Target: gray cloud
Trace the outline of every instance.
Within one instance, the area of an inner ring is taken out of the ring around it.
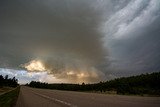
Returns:
[[[3,61],[1,65],[3,67],[7,67],[16,68],[20,65],[25,64],[33,60],[41,60],[45,67],[49,69],[51,74],[53,74],[59,78],[64,78],[67,76],[62,73],[66,70],[63,69],[75,70],[78,72],[87,72],[88,75],[92,75],[92,71],[95,72],[98,77],[96,75],[95,81],[102,74],[97,68],[98,65],[106,60],[105,58],[107,55],[107,49],[104,49],[102,39],[104,37],[103,33],[99,30],[99,26],[101,26],[103,16],[101,4],[97,1],[93,2],[87,1],[60,1],[56,0],[54,1],[50,0],[46,1],[35,1],[31,2],[27,1],[20,1],[19,0],[12,2],[6,1],[1,4],[1,17],[0,19],[2,23],[1,26],[2,29],[0,30],[1,38],[0,42],[1,46],[0,49],[2,52],[0,56]],[[57,66],[61,64],[62,66]]]
[[[49,74],[56,76],[57,79],[62,78],[70,79],[71,82],[75,81],[79,82],[77,75],[87,75],[83,79],[87,81],[97,81],[107,79],[111,79],[116,77],[160,70],[159,63],[159,47],[160,20],[160,4],[159,0],[86,0],[77,1],[73,0],[52,0],[42,1],[44,0],[26,1],[17,0],[15,1],[5,0],[0,2],[0,65],[2,68],[23,69],[19,67],[28,64],[33,61],[40,61]],[[73,70],[76,73],[72,73]]]
[[[160,47],[159,46],[160,41],[160,37],[158,36],[160,32],[160,20],[159,22],[160,16],[160,2],[157,0],[150,0],[146,1],[142,0],[134,0],[136,1],[132,1],[125,6],[114,14],[111,17],[106,23],[106,25],[105,29],[109,29],[106,31],[108,42],[106,42],[107,46],[109,46],[110,50],[111,54],[112,53],[110,57],[114,60],[113,61],[112,65],[114,69],[116,69],[113,74],[118,75],[124,76],[127,75],[133,75],[147,72],[151,72],[160,70],[159,59],[160,52],[159,51]],[[107,25],[109,24],[110,26]]]

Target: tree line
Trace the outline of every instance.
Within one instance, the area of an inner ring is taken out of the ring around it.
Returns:
[[[18,81],[14,76],[13,78],[9,78],[7,74],[4,78],[1,74],[0,76],[0,87],[6,86],[11,87],[17,87],[18,85]]]
[[[141,95],[145,94],[156,95],[160,95],[160,72],[154,72],[156,73],[147,74],[143,74],[136,76],[127,77],[123,77],[108,81],[104,82],[102,82],[91,84],[84,84],[86,83],[78,84],[68,84],[64,83],[58,84],[59,83],[53,84],[44,83],[40,82],[32,81],[28,84],[27,85],[31,87],[40,88],[51,89],[62,90],[79,91],[98,91],[102,92],[111,91],[116,91],[118,95],[119,94],[137,94]]]

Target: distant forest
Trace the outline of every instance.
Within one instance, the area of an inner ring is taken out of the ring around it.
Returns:
[[[57,84],[51,84],[39,82],[33,81],[28,84],[27,85],[31,87],[39,88],[52,89],[61,90],[78,91],[97,91],[101,92],[112,91],[116,91],[118,95],[119,94],[133,94],[142,95],[146,94],[151,95],[160,95],[160,72],[154,72],[156,73],[146,74],[142,74],[137,76],[125,77],[119,78],[112,80],[104,82],[101,82],[93,84],[84,84],[86,83],[78,84],[63,84],[65,83]]]
[[[7,74],[4,78],[1,74],[0,76],[0,88],[4,86],[11,87],[17,87],[18,85],[18,81],[15,77],[11,78],[10,77],[9,79]]]

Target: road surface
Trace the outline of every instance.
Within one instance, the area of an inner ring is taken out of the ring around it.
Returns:
[[[91,93],[76,92],[70,91],[63,91],[55,90],[43,89],[39,89],[22,86],[21,87],[20,92],[16,105],[16,107],[160,107],[160,97],[147,97],[129,96],[114,95],[110,95]]]

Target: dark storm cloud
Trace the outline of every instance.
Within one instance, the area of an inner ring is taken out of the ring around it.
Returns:
[[[120,61],[122,63],[118,65],[125,70],[132,71],[131,74],[141,73],[148,72],[156,71],[160,70],[160,64],[159,66],[160,60],[160,44],[160,35],[159,37],[160,31],[160,21],[157,19],[153,24],[146,28],[145,29],[138,37],[134,37],[122,40],[120,40],[113,45],[116,48],[114,49],[120,52],[118,54],[119,58],[118,58]]]
[[[103,13],[103,9],[101,6],[101,1],[96,1],[92,2],[88,1],[61,1],[57,0],[39,1],[25,1],[17,0],[15,1],[2,1],[0,8],[0,14],[1,26],[0,33],[1,37],[0,42],[0,46],[1,54],[0,52],[1,67],[7,67],[16,68],[33,60],[41,60],[46,68],[50,69],[50,73],[57,74],[61,73],[57,77],[63,77],[61,69],[77,70],[75,71],[80,72],[79,69],[83,70],[87,72],[96,71],[96,75],[99,75],[96,66],[105,61],[105,57],[107,56],[107,49],[104,49],[102,39],[104,35],[99,28],[104,20]],[[57,63],[63,65],[61,68],[55,68],[59,70],[54,70]]]
[[[5,0],[0,2],[0,66],[8,68],[23,69],[19,67],[30,66],[34,61],[34,65],[41,63],[43,65],[38,69],[44,69],[48,71],[48,74],[52,74],[58,78],[66,78],[78,82],[78,78],[84,77],[83,79],[87,81],[95,81],[104,79],[111,79],[116,77],[155,71],[160,70],[159,62],[160,63],[159,55],[160,41],[159,33],[160,29],[160,0],[85,0],[44,0],[25,1],[19,0]]]
[[[120,76],[130,75],[144,73],[148,72],[159,71],[160,69],[160,64],[159,66],[160,57],[159,59],[160,53],[160,35],[159,37],[160,31],[160,12],[159,14],[160,8],[160,2],[157,0],[151,0],[145,1],[141,0],[137,0],[129,3],[130,5],[125,6],[124,8],[116,12],[110,19],[107,23],[108,24],[112,23],[113,24],[109,27],[114,30],[107,31],[107,35],[108,33],[110,39],[108,41],[110,45],[109,46],[112,53],[111,57],[113,60],[112,65],[114,69],[112,72],[114,74]]]
[[[13,55],[15,54],[28,53],[23,56],[31,53],[36,50],[37,51],[41,51],[45,53],[47,51],[54,51],[52,52],[60,51],[64,51],[68,53],[75,53],[84,56],[93,58],[97,60],[102,59],[104,55],[104,52],[100,38],[102,38],[102,34],[98,31],[98,27],[100,24],[99,19],[100,21],[100,13],[88,4],[90,2],[77,2],[55,1],[48,1],[47,3],[42,1],[41,2],[35,1],[31,2],[27,1],[25,2],[19,1],[15,2],[5,2],[1,4],[1,37],[0,41],[1,45],[1,49],[3,49],[4,54],[8,53]]]

